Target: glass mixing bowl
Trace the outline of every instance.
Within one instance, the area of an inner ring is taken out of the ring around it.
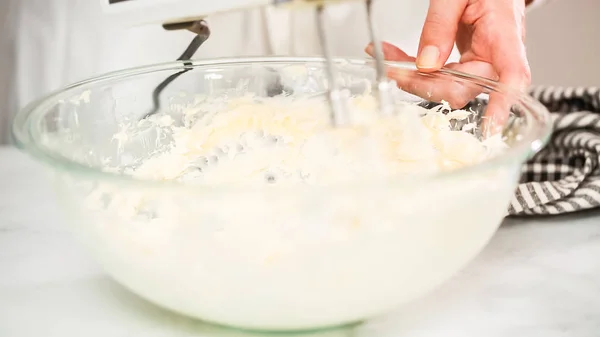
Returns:
[[[488,80],[446,70],[431,74],[420,74],[411,63],[387,63],[390,74],[402,79],[394,98],[429,106],[438,100],[480,93],[467,107],[475,113],[469,122],[475,135],[484,138],[494,130],[501,130],[509,149],[478,164],[443,173],[320,186],[193,186],[178,182],[135,179],[119,171],[102,170],[106,162],[129,167],[166,147],[173,140],[158,127],[140,128],[123,133],[123,125],[133,125],[152,109],[151,93],[156,85],[172,74],[186,71],[163,92],[161,116],[170,115],[176,123],[185,118],[185,110],[207,96],[227,95],[231,98],[252,93],[259,96],[288,95],[296,96],[321,94],[328,86],[322,58],[259,58],[170,63],[122,71],[74,84],[27,106],[14,121],[13,136],[17,146],[48,167],[56,181],[57,196],[70,218],[71,227],[111,276],[125,287],[160,306],[213,323],[259,330],[291,330],[320,328],[356,322],[376,316],[427,293],[456,273],[481,251],[501,223],[517,183],[523,162],[546,143],[551,127],[548,111],[533,99]],[[354,94],[363,94],[374,82],[375,74],[370,60],[336,60],[341,84]],[[490,110],[503,111],[511,118],[491,118]],[[464,128],[466,124],[455,121],[453,128]]]

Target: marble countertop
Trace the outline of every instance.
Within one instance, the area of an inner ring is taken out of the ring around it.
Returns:
[[[428,297],[363,326],[319,333],[314,335],[401,337],[483,337],[509,336],[544,337],[594,337],[600,335],[600,211],[576,215],[522,220],[508,219],[484,252],[460,274]],[[74,241],[64,227],[50,188],[39,165],[13,149],[0,148],[0,337],[123,337],[242,336],[251,334],[214,327],[166,312],[134,296],[110,280]]]

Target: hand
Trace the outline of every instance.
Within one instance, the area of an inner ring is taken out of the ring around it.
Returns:
[[[524,44],[525,30],[524,23],[526,2],[522,0],[430,0],[430,5],[423,29],[417,58],[411,57],[395,46],[385,43],[383,47],[386,60],[395,61],[415,61],[421,72],[432,72],[441,69],[447,61],[455,43],[461,54],[460,62],[447,64],[447,68],[496,80],[516,89],[525,90],[530,83],[530,72]],[[471,86],[462,90],[448,89],[446,99],[454,106],[464,104],[480,93]],[[366,51],[372,55],[374,50],[370,45]],[[401,78],[396,78],[402,88]],[[507,109],[503,114],[509,115]]]

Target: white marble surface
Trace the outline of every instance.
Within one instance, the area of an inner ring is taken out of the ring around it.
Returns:
[[[508,220],[484,252],[463,272],[429,297],[361,327],[327,332],[321,335],[397,337],[472,337],[520,336],[535,337],[585,337],[600,336],[600,212],[546,219]],[[244,333],[212,327],[168,313],[144,302],[111,281],[72,239],[63,227],[51,191],[42,174],[39,166],[13,149],[0,148],[0,337],[123,337],[240,336]]]

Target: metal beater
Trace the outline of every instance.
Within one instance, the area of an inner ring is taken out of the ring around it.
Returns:
[[[148,14],[142,21],[151,21],[162,20],[163,27],[168,30],[188,29],[197,35],[178,60],[188,61],[209,36],[211,32],[202,18],[214,13],[246,9],[263,6],[289,6],[292,10],[296,6],[313,6],[316,12],[318,36],[325,60],[329,86],[328,91],[328,99],[331,110],[331,117],[333,125],[342,125],[348,122],[347,101],[343,94],[343,88],[339,87],[337,72],[334,59],[329,46],[325,23],[326,19],[325,10],[327,5],[351,0],[217,0],[208,1],[197,0],[193,3],[191,11],[198,10],[205,14],[192,19],[185,19],[167,18],[166,16],[176,17],[185,13],[178,7],[174,7],[170,0],[171,6],[160,9],[155,5],[146,5]],[[376,73],[376,84],[375,88],[381,113],[385,115],[391,113],[393,109],[391,92],[392,86],[387,76],[381,42],[378,38],[373,12],[373,0],[364,0],[370,38],[373,44],[374,56],[374,62]],[[109,11],[121,12],[128,6],[131,11],[143,11],[141,4],[150,0],[109,0]],[[192,69],[191,67],[171,76],[157,86],[153,93],[154,108],[145,117],[151,116],[159,111],[160,107],[159,95],[175,78]],[[185,1],[192,5],[191,0],[174,0],[178,1]],[[115,6],[123,6],[116,11],[115,11]],[[202,8],[195,10],[201,4]],[[177,9],[180,14],[175,14]]]

